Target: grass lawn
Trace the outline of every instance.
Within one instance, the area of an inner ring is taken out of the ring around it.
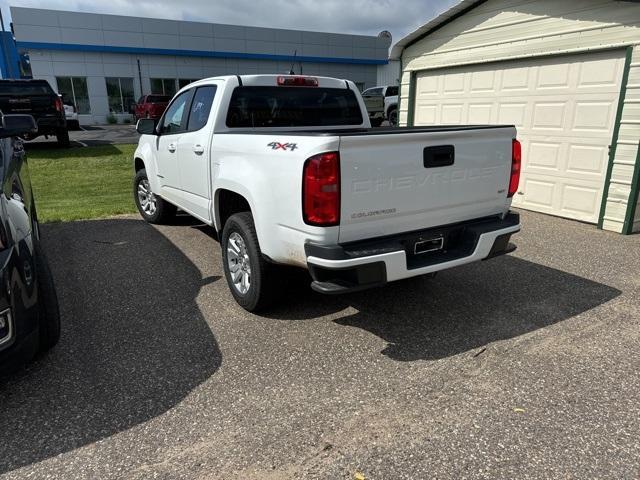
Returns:
[[[43,222],[69,221],[74,220],[100,218],[120,214],[136,212],[132,191],[133,168],[132,161],[135,145],[107,145],[95,147],[62,149],[40,149],[27,146],[27,155],[39,220]]]

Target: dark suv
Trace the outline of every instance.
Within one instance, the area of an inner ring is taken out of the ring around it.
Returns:
[[[60,320],[57,298],[52,276],[41,245],[36,211],[23,143],[19,137],[36,132],[38,128],[30,115],[2,115],[0,119],[0,329],[0,373],[13,369],[39,351],[46,351],[57,343],[60,333]]]
[[[37,124],[37,131],[24,137],[29,140],[42,135],[49,136],[56,136],[59,146],[68,147],[70,143],[64,106],[61,98],[54,91],[46,80],[0,80],[0,111],[4,114],[27,114],[33,116]]]

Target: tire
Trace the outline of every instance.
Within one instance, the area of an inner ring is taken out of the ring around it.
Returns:
[[[396,127],[398,124],[398,113],[397,108],[394,108],[389,110],[388,117],[389,122],[391,126]]]
[[[381,118],[372,118],[374,119],[370,119],[370,124],[371,122],[372,127],[376,128],[381,126],[383,119]]]
[[[58,300],[52,274],[46,257],[38,243],[36,243],[35,254],[36,272],[37,276],[39,325],[39,352],[45,352],[51,349],[59,342],[61,326]]]
[[[224,273],[231,292],[236,301],[241,307],[250,312],[257,312],[270,306],[277,299],[277,288],[279,283],[276,278],[278,273],[277,266],[271,264],[265,260],[261,252],[256,233],[252,215],[250,212],[242,212],[231,216],[224,225],[221,246]],[[239,267],[241,272],[244,265],[249,265],[249,283],[246,291],[241,291],[243,283],[241,279],[236,285],[233,278],[232,266],[234,262],[232,250],[238,252],[238,258],[244,257],[245,264]],[[238,237],[245,245],[238,245]]]
[[[56,137],[57,137],[58,146],[64,148],[69,148],[70,146],[70,142],[68,130],[65,128],[66,129],[61,129],[57,131]]]
[[[139,212],[144,220],[152,224],[164,224],[169,222],[175,215],[176,211],[176,207],[155,194],[151,190],[147,175],[145,169],[141,169],[135,174],[133,185],[133,190],[134,200]],[[146,197],[142,190],[147,192]]]

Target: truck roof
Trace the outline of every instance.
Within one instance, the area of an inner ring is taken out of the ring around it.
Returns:
[[[316,79],[318,82],[318,87],[325,88],[355,88],[354,86],[350,86],[348,81],[344,79],[340,79],[329,77],[305,75],[272,74],[260,74],[256,75],[229,75],[212,77],[199,80],[190,85],[206,84],[208,81],[217,80],[227,81],[233,79],[239,79],[242,86],[278,86],[278,77],[291,78]]]

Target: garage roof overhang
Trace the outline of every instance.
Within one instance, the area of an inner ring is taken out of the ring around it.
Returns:
[[[462,0],[452,7],[398,41],[391,49],[390,60],[400,60],[404,49],[426,37],[442,27],[473,9],[488,0]],[[640,0],[618,0],[638,3]]]
[[[397,42],[392,48],[390,55],[390,60],[399,60],[404,49],[416,42],[429,35],[450,22],[463,15],[477,6],[488,0],[461,0],[460,2],[409,34]]]

